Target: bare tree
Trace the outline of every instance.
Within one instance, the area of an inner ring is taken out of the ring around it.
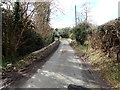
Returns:
[[[42,35],[43,38],[47,38],[52,32],[49,24],[50,20],[50,16],[51,10],[50,8],[51,2],[36,2],[35,1],[34,6],[36,9],[35,19],[36,31],[37,32]]]
[[[18,46],[20,46],[26,42],[26,40],[23,42],[21,42],[22,37],[23,39],[24,32],[28,31],[26,30],[31,30],[33,27],[34,26],[32,21],[31,18],[33,15],[34,11],[33,9],[30,13],[26,13],[29,11],[29,7],[30,3],[22,2],[23,3],[17,2],[5,1],[7,2],[3,2],[4,7],[2,8],[4,8],[2,12],[3,16],[2,14],[3,23],[2,21],[3,29],[2,27],[3,33],[2,32],[3,36],[4,42],[3,40],[4,47],[4,51],[6,56],[10,54],[13,56],[15,56],[18,48],[20,47]]]
[[[83,18],[85,22],[88,22],[89,18],[90,8],[91,10],[90,3],[89,2],[85,2],[81,7],[81,21],[82,19]]]

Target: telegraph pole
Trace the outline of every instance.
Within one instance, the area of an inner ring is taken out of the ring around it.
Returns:
[[[76,8],[76,4],[75,6],[75,26],[77,26],[77,15]]]

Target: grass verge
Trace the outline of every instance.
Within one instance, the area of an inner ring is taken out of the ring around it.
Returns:
[[[119,71],[120,64],[115,62],[117,60],[110,58],[109,58],[102,52],[98,50],[96,51],[90,48],[89,48],[88,52],[89,56],[89,60],[95,67],[99,68],[102,74],[107,81],[115,88],[120,88],[120,75],[119,77],[120,73],[120,69]]]
[[[90,57],[88,58],[90,62],[90,63],[96,67],[96,68],[100,69],[101,72],[103,77],[115,88],[118,88],[119,90],[120,86],[120,68],[119,70],[120,66],[120,63],[116,63],[116,60],[111,58],[108,58],[104,53],[99,50],[94,50],[89,47],[86,45],[84,46],[75,44],[71,46],[74,48],[75,48],[75,49],[80,51],[84,53],[88,53],[86,54]]]

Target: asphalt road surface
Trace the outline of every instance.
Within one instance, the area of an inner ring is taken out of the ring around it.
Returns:
[[[42,67],[42,69],[38,69],[36,73],[29,79],[25,82],[23,82],[17,85],[16,87],[23,88],[67,88],[68,85],[71,84],[77,85],[89,88],[95,88],[108,87],[108,85],[106,83],[97,71],[97,70],[91,67],[90,63],[86,63],[81,60],[82,57],[78,57],[73,49],[72,49],[67,40],[62,40],[61,43],[58,48],[55,52],[50,58]]]

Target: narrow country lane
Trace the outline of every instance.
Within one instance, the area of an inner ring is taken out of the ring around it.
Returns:
[[[74,50],[72,49],[67,40],[61,40],[61,43],[56,51],[52,56],[42,67],[42,69],[38,69],[36,73],[28,80],[25,82],[20,82],[17,86],[16,84],[17,89],[18,87],[21,88],[67,88],[68,85],[71,84],[83,86],[89,88],[97,88],[106,87],[108,86],[102,78],[103,77],[100,77],[99,73],[95,72],[96,73],[92,72],[92,74],[89,69],[91,68],[90,64],[88,63],[83,62],[76,54]]]

